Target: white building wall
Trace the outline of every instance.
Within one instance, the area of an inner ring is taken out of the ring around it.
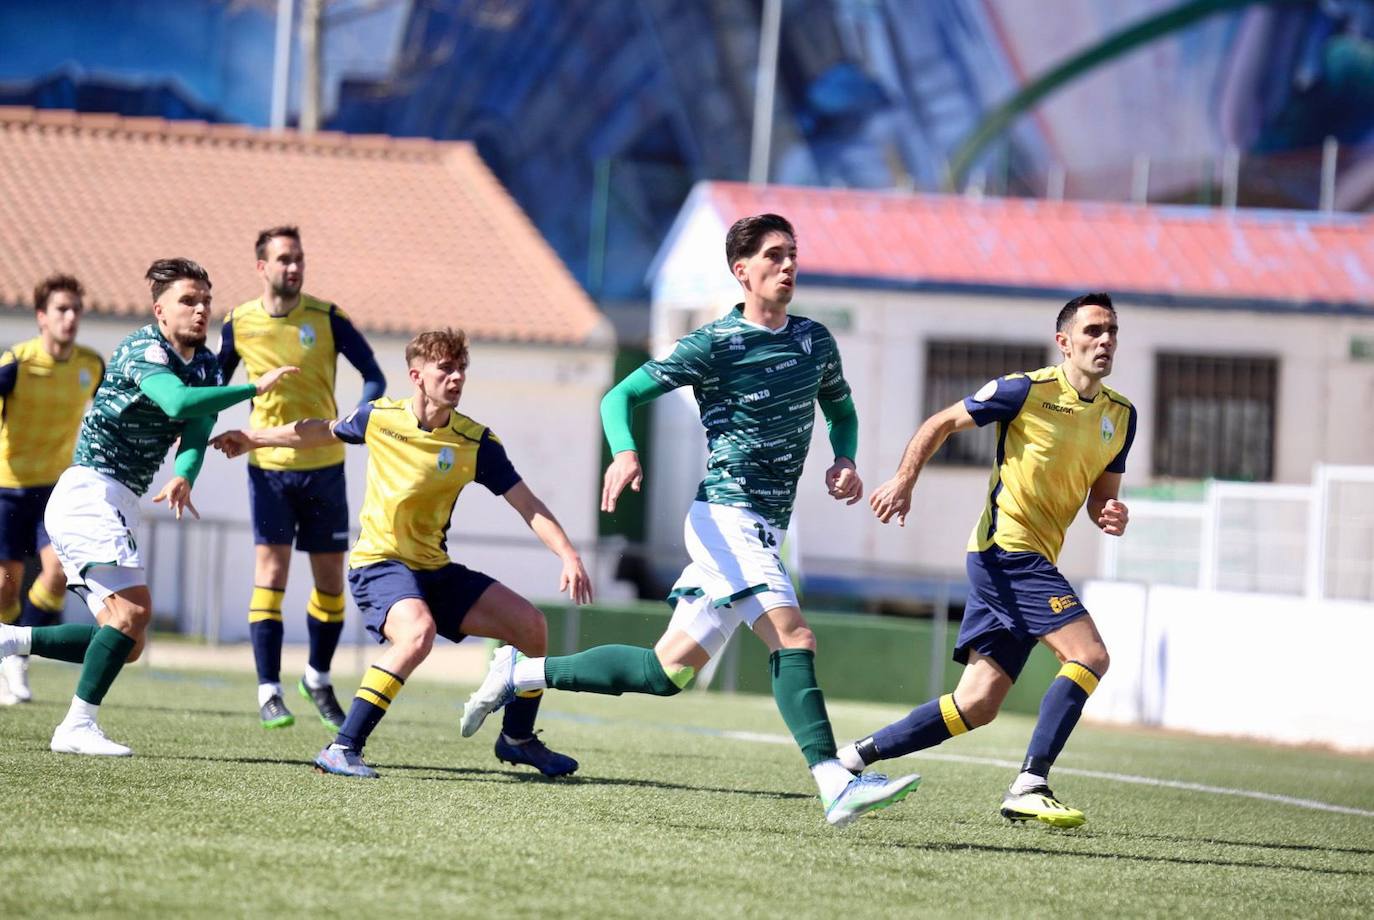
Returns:
[[[589,570],[596,566],[593,549],[597,533],[600,469],[599,399],[611,382],[613,353],[609,346],[590,349],[476,342],[471,347],[471,368],[459,410],[496,431],[526,482],[548,505],[582,551]],[[211,451],[195,487],[192,499],[206,522],[223,522],[222,537],[211,536],[212,527],[183,520],[174,531],[162,525],[157,542],[151,545],[154,601],[169,609],[182,597],[196,623],[219,610],[223,617],[225,640],[246,636],[246,612],[252,585],[253,559],[245,463]],[[449,554],[470,567],[482,569],[533,600],[556,598],[560,566],[505,501],[474,485],[463,491],[454,509]],[[403,358],[407,337],[368,336],[388,381],[388,396],[401,397],[412,393]],[[296,553],[286,599],[288,641],[305,638],[303,610],[311,586],[308,557]],[[108,356],[123,337],[142,323],[139,319],[87,316],[78,341]],[[350,513],[355,525],[364,495],[367,449],[350,446],[345,454]],[[361,397],[361,379],[351,365],[340,359],[337,392],[341,414]],[[8,344],[36,334],[30,314],[0,314],[0,343]],[[221,413],[217,430],[246,425],[249,412],[245,403]],[[144,518],[167,519],[165,508],[144,503]],[[172,474],[169,461],[154,482],[154,491]],[[246,379],[239,369],[233,382]],[[185,538],[173,539],[181,528]]]

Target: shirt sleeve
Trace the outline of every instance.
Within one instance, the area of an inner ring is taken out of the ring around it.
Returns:
[[[1120,450],[1114,459],[1106,468],[1106,472],[1115,473],[1125,473],[1127,456],[1135,436],[1137,424],[1137,410],[1132,404],[1129,408],[1129,418],[1125,440]]]
[[[232,313],[225,319],[222,329],[220,346],[217,358],[219,369],[219,378],[222,383],[228,383],[239,364],[240,358],[236,350],[232,322]]]
[[[511,463],[501,442],[491,431],[487,430],[483,433],[477,454],[474,480],[496,495],[502,495],[521,481],[521,477]]]
[[[1014,374],[991,380],[976,392],[963,400],[964,406],[979,427],[995,422],[1011,421],[1019,413],[1029,392],[1031,384],[1030,378],[1023,374]]]
[[[839,403],[851,396],[851,388],[844,376],[841,356],[836,341],[827,333],[830,355],[823,368],[818,393],[818,400],[824,403]]]
[[[173,373],[170,366],[171,358],[164,346],[157,342],[150,341],[146,344],[141,343],[126,356],[122,364],[122,370],[136,385],[141,386],[145,379],[153,376]]]
[[[90,390],[90,396],[93,397],[98,390],[104,377],[106,370],[106,363],[102,356],[94,356],[95,369],[96,368]]]
[[[373,403],[366,402],[360,404],[344,418],[334,423],[332,427],[333,434],[341,441],[351,444],[361,444],[365,443],[365,437],[371,412],[373,408]]]
[[[675,389],[684,386],[697,386],[706,376],[709,368],[710,346],[709,336],[700,329],[684,337],[677,342],[672,353],[661,361],[648,361],[641,368],[666,390]]]
[[[5,396],[12,392],[17,382],[19,363],[12,350],[6,350],[0,357],[0,396]]]
[[[384,395],[386,390],[386,380],[367,341],[350,321],[345,313],[336,306],[332,306],[330,314],[331,329],[337,350],[358,370],[363,379],[362,402],[369,402]]]

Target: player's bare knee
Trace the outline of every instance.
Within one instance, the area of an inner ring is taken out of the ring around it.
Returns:
[[[1070,659],[1076,661],[1089,669],[1100,679],[1105,675],[1110,663],[1110,657],[1105,646],[1099,645],[1094,648],[1085,651],[1081,654]]]
[[[783,648],[806,650],[814,653],[817,648],[817,642],[813,631],[808,626],[798,626],[779,634]]]
[[[527,611],[520,614],[514,624],[515,637],[512,643],[524,654],[530,657],[543,657],[547,652],[547,624],[542,613],[531,606]]]
[[[960,713],[970,729],[984,726],[991,723],[999,713],[1001,700],[988,696],[975,696],[967,702],[960,701],[959,706]]]

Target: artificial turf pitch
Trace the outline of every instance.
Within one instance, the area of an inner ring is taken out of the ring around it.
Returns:
[[[53,754],[46,747],[75,684],[76,668],[33,660],[34,704],[0,709],[0,917],[147,916],[746,917],[829,918],[941,916],[1374,917],[1374,758],[1082,725],[1073,738],[1051,783],[1063,800],[1086,811],[1090,823],[1074,831],[1005,824],[996,811],[1032,728],[1030,718],[1010,715],[926,754],[887,763],[889,773],[921,772],[923,786],[904,802],[839,832],[825,825],[813,785],[769,698],[688,692],[674,699],[548,693],[540,719],[550,746],[581,759],[577,775],[556,781],[498,763],[491,753],[499,715],[471,740],[460,739],[456,724],[468,688],[411,680],[374,736],[367,755],[383,778],[366,782],[316,774],[308,764],[329,735],[297,697],[295,728],[268,732],[257,726],[252,675],[127,668],[106,701],[101,721],[109,736],[135,748],[134,758],[109,760]],[[899,707],[830,702],[838,739],[860,736],[904,712]],[[1309,801],[1307,805],[1253,797],[1253,792]],[[1209,788],[1153,785],[1114,774]]]

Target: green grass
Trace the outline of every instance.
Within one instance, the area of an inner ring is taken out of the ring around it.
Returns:
[[[33,682],[41,702],[0,710],[0,917],[383,915],[469,917],[723,917],[1104,916],[1213,917],[1374,915],[1374,819],[1228,795],[1138,785],[1062,772],[1053,779],[1057,793],[1090,816],[1076,832],[1005,825],[995,811],[1013,770],[994,764],[950,761],[947,756],[1019,761],[1033,722],[1010,716],[931,752],[888,765],[923,773],[924,785],[902,804],[838,832],[827,826],[799,753],[789,745],[725,737],[719,731],[784,734],[770,698],[689,693],[671,700],[549,693],[541,720],[550,744],[582,760],[577,776],[552,782],[494,761],[495,724],[468,741],[458,737],[457,719],[466,689],[412,680],[375,735],[367,753],[383,778],[371,783],[317,775],[307,765],[329,735],[315,720],[270,733],[257,727],[252,676],[127,669],[110,695],[101,720],[109,735],[136,748],[132,760],[104,760],[51,754],[46,744],[75,682],[76,669],[34,661]],[[1085,726],[1073,738],[1060,767],[1240,788],[1374,810],[1374,759]],[[903,713],[898,707],[831,702],[838,737],[853,738]]]

